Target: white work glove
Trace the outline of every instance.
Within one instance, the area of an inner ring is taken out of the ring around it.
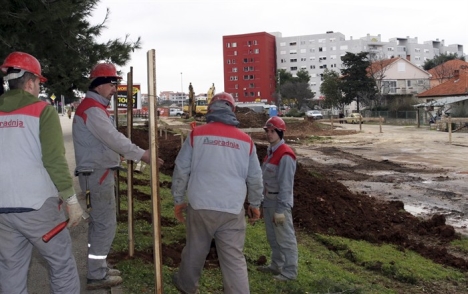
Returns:
[[[77,199],[76,194],[66,200],[66,209],[68,214],[69,220],[67,227],[72,227],[76,226],[80,222],[82,218],[83,212],[81,205],[79,204]]]
[[[273,222],[274,222],[276,226],[282,226],[284,224],[285,220],[285,215],[282,213],[275,213],[274,216]]]

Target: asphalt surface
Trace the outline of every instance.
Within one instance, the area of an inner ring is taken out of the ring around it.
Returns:
[[[87,230],[88,226],[87,221],[83,221],[77,226],[70,229],[71,239],[72,237],[73,250],[77,265],[81,283],[81,293],[103,294],[114,293],[120,293],[120,288],[113,288],[111,293],[110,288],[109,290],[102,290],[86,291],[86,275],[87,271],[86,267],[87,263]],[[49,280],[47,264],[37,251],[34,249],[29,271],[28,280],[28,292],[31,294],[46,294],[50,293]],[[72,119],[69,119],[67,115],[60,116],[66,151],[66,155],[71,175],[73,175],[75,164],[74,152],[72,136]],[[75,190],[82,207],[85,208],[85,200],[78,183],[78,178],[73,176]]]

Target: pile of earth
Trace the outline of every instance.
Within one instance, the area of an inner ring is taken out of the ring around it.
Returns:
[[[438,263],[464,270],[468,270],[468,262],[462,257],[448,251],[447,246],[451,241],[460,237],[455,231],[453,227],[445,224],[445,217],[437,214],[427,221],[418,218],[405,211],[403,203],[399,201],[380,201],[367,195],[353,193],[342,184],[336,181],[324,170],[298,163],[297,170],[295,175],[294,196],[295,201],[293,210],[294,222],[297,229],[313,234],[318,233],[335,235],[358,240],[364,240],[374,243],[388,243],[397,245],[401,250],[413,250],[425,257]],[[164,174],[172,175],[175,159],[181,146],[181,140],[179,135],[168,134],[167,139],[163,136],[158,138],[159,156],[166,162],[159,170]],[[303,120],[296,123],[287,123],[287,129],[289,133],[307,134],[302,136],[322,135],[325,128],[312,120]],[[148,148],[148,131],[144,128],[133,130],[132,140],[143,148]],[[163,248],[164,256],[171,256],[171,265],[176,266],[180,260],[180,254],[183,244],[179,246]],[[263,134],[256,141],[258,157],[260,161],[265,157],[267,146]],[[240,122],[253,125],[256,121],[261,127],[265,120],[264,116],[257,120],[248,117],[248,122]],[[327,174],[328,178],[319,178],[312,175],[311,170],[316,174]],[[325,130],[336,135],[337,130]],[[148,261],[152,262],[152,256],[147,256]],[[125,135],[125,127],[120,129]],[[215,253],[211,260],[216,259]],[[329,250],[337,250],[335,247]]]

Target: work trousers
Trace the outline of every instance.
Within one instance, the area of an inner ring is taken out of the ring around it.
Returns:
[[[91,195],[91,206],[88,233],[88,266],[87,279],[102,279],[106,276],[108,267],[106,259],[115,236],[117,223],[116,216],[116,206],[114,188],[114,171],[106,169],[96,169],[88,178],[88,183]],[[79,180],[82,191],[86,191],[86,181],[85,176],[80,175]]]
[[[63,211],[59,209],[59,201],[58,197],[52,197],[47,199],[39,210],[20,213],[12,213],[0,214],[0,293],[11,294],[27,294],[27,278],[33,247],[37,249],[40,254],[48,264],[49,269],[51,293],[58,294],[80,294],[80,283],[76,263],[72,251],[71,237],[67,228],[60,232],[46,244],[41,237],[65,219]]]
[[[205,262],[207,256],[210,250],[211,243],[214,237],[218,257],[223,277],[224,293],[231,294],[250,294],[246,260],[243,253],[246,225],[244,208],[238,215],[229,213],[209,210],[195,210],[188,205],[186,220],[186,244],[182,252],[181,263],[176,278],[180,287],[188,293],[195,293],[198,288],[198,284]]]
[[[281,274],[290,279],[297,279],[298,263],[298,255],[297,242],[294,229],[291,210],[290,209],[284,210],[285,217],[285,221],[283,225],[276,226],[273,221],[275,211],[274,207],[263,208],[263,209],[267,238],[272,251],[271,256],[271,268],[278,270]]]

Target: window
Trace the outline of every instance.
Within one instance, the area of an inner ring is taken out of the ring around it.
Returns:
[[[250,83],[249,86],[249,88],[255,88],[255,84],[254,83]]]
[[[244,58],[243,61],[244,63],[248,63],[248,59],[246,58]]]
[[[392,93],[396,93],[396,81],[383,81],[383,83],[382,90],[383,94]]]
[[[232,47],[237,47],[237,43],[235,42],[233,42],[232,45]]]
[[[280,45],[280,47],[286,46],[286,43],[285,42],[281,42]]]
[[[244,72],[248,72],[249,71],[249,67],[244,67],[243,70]]]
[[[421,49],[419,48],[415,48],[415,52],[421,52]]]
[[[254,40],[253,43],[254,45],[258,45],[258,44],[257,40]]]
[[[319,61],[326,60],[326,56],[321,56],[320,58],[319,56]]]
[[[321,43],[325,43],[326,41],[326,39],[319,39],[318,42]]]
[[[300,43],[301,45],[305,45],[306,42],[305,41],[301,41]]]
[[[330,37],[329,42],[335,42],[336,40],[336,38],[331,38]]]
[[[297,54],[297,50],[290,50],[289,53],[292,54]]]
[[[235,84],[234,87],[236,89],[238,89],[238,84]]]
[[[280,55],[285,55],[286,53],[286,51],[280,51]]]
[[[301,69],[307,69],[307,67],[305,66],[301,66]]]
[[[237,55],[237,51],[235,51],[233,52],[236,57]]]
[[[316,57],[315,59],[315,56],[311,56],[309,59],[312,61],[315,61]]]
[[[290,67],[290,70],[293,71],[293,70],[296,71],[297,69],[297,67]]]
[[[342,45],[341,47],[340,45],[340,50],[347,50],[348,49],[348,45]]]
[[[315,69],[315,65],[310,65],[310,69]]]
[[[323,52],[326,51],[326,47],[319,47],[319,52]]]
[[[290,41],[289,46],[295,46],[298,44],[295,42],[291,42]]]
[[[285,63],[286,61],[286,59],[281,59],[280,61],[281,63]]]
[[[247,41],[247,46],[250,47],[251,45],[251,41]]]
[[[327,67],[327,65],[325,64],[322,65],[318,67],[322,69],[328,68]]]
[[[254,49],[254,54],[259,54],[259,49],[257,48],[258,49]]]
[[[227,64],[231,64],[231,60],[229,58],[227,61]]]
[[[232,68],[232,72],[237,72],[238,68],[237,70],[237,67],[233,67],[235,68]]]
[[[315,51],[315,48],[311,48],[308,50],[312,53],[316,52]]]
[[[330,51],[335,51],[336,50],[336,46],[332,46],[331,48],[330,46]]]
[[[331,54],[330,59],[336,59],[336,55],[332,55]]]
[[[306,53],[306,49],[302,49],[301,48],[300,53]]]
[[[236,64],[236,60],[234,58],[232,61],[232,64]]]
[[[297,59],[290,59],[290,62],[294,63],[297,62]]]
[[[303,57],[301,57],[301,61],[304,62],[302,61],[307,61],[307,58]]]
[[[312,73],[311,76],[312,77],[314,78],[318,76],[317,75],[316,73]]]
[[[429,49],[424,49],[424,53],[429,53]]]
[[[394,48],[393,47],[389,47],[388,46],[387,51],[394,51]]]

